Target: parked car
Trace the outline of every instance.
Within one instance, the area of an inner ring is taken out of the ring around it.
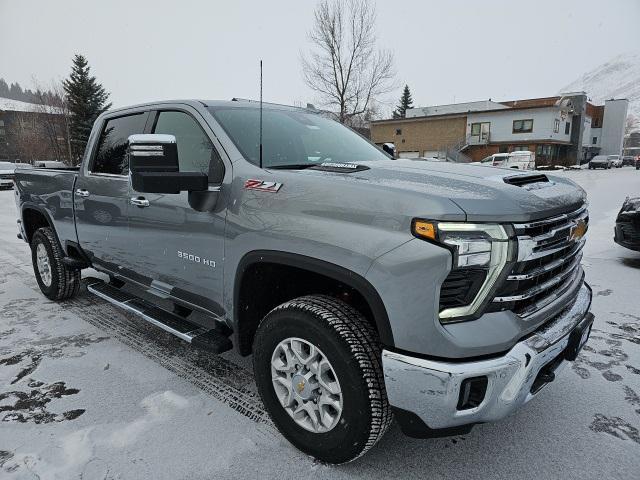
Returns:
[[[636,157],[634,156],[627,155],[622,157],[622,162],[623,166],[635,166],[636,162]]]
[[[612,167],[617,168],[621,168],[623,165],[623,161],[621,156],[619,155],[610,155],[608,156],[611,161],[611,163]]]
[[[8,162],[0,162],[0,188],[5,189],[13,187],[13,181],[15,168],[15,164]]]
[[[484,158],[479,162],[472,162],[475,164],[480,164],[484,166],[491,166],[505,168],[509,168],[521,170],[535,170],[536,167],[535,162],[535,153],[528,151],[515,151],[508,153],[497,153]]]
[[[339,464],[355,459],[376,444],[395,417],[404,433],[421,438],[467,433],[475,424],[504,419],[556,378],[555,370],[574,360],[588,339],[594,316],[589,312],[592,294],[580,262],[589,220],[585,192],[568,178],[446,162],[395,160],[352,130],[311,110],[241,101],[182,101],[150,103],[106,112],[96,120],[80,170],[60,169],[17,170],[16,181],[19,235],[30,245],[35,278],[44,296],[59,302],[78,293],[82,268],[94,267],[110,280],[87,279],[88,291],[214,355],[235,347],[241,355],[251,355],[258,392],[277,429],[297,448],[323,461]],[[582,401],[584,392],[565,389],[564,398],[568,404]],[[64,204],[74,207],[54,216],[50,207]]]
[[[614,233],[614,241],[622,246],[635,251],[640,251],[640,196],[638,197],[627,197],[625,200],[617,217]]]
[[[31,168],[31,165],[23,163],[6,162],[2,161],[0,163],[0,189],[12,188],[16,169],[19,168]]]
[[[591,169],[603,168],[604,169],[610,169],[612,166],[612,160],[610,156],[604,155],[597,155],[590,160],[588,168]]]

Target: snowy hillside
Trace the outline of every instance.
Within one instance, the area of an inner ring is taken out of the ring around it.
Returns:
[[[562,88],[559,92],[585,91],[594,102],[599,104],[610,98],[626,98],[630,101],[628,113],[640,118],[640,52],[634,52],[620,55],[584,74],[578,79]]]

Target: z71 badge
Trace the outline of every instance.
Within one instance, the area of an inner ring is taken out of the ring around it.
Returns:
[[[274,193],[278,192],[281,187],[282,187],[282,183],[273,182],[251,179],[245,180],[244,188],[249,189],[262,191]]]

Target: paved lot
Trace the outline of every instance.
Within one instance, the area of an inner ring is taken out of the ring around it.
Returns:
[[[626,194],[640,194],[640,172],[627,168],[618,170],[565,172],[589,191],[591,226],[583,263],[594,292],[593,311],[596,317],[592,338],[577,362],[524,409],[500,423],[480,425],[466,436],[432,440],[408,440],[395,425],[378,446],[357,462],[339,467],[321,465],[294,449],[274,431],[256,394],[249,361],[231,353],[217,357],[191,350],[180,341],[84,292],[75,300],[57,305],[41,296],[33,276],[28,247],[16,238],[13,192],[0,192],[0,478],[127,479],[313,478],[489,478],[638,479],[640,472],[640,255],[617,246],[612,241],[613,220]]]

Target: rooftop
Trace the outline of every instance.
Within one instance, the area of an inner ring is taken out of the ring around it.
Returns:
[[[520,110],[536,108],[547,108],[557,106],[570,106],[571,97],[580,96],[586,96],[586,92],[573,92],[556,96],[544,97],[529,99],[521,99],[496,102],[491,99],[479,101],[411,108],[406,111],[406,117],[403,119],[388,119],[376,121],[372,123],[418,120],[427,117],[434,117],[463,115],[468,113],[483,112],[491,112],[511,110]],[[588,102],[587,101],[587,107],[598,108]]]

